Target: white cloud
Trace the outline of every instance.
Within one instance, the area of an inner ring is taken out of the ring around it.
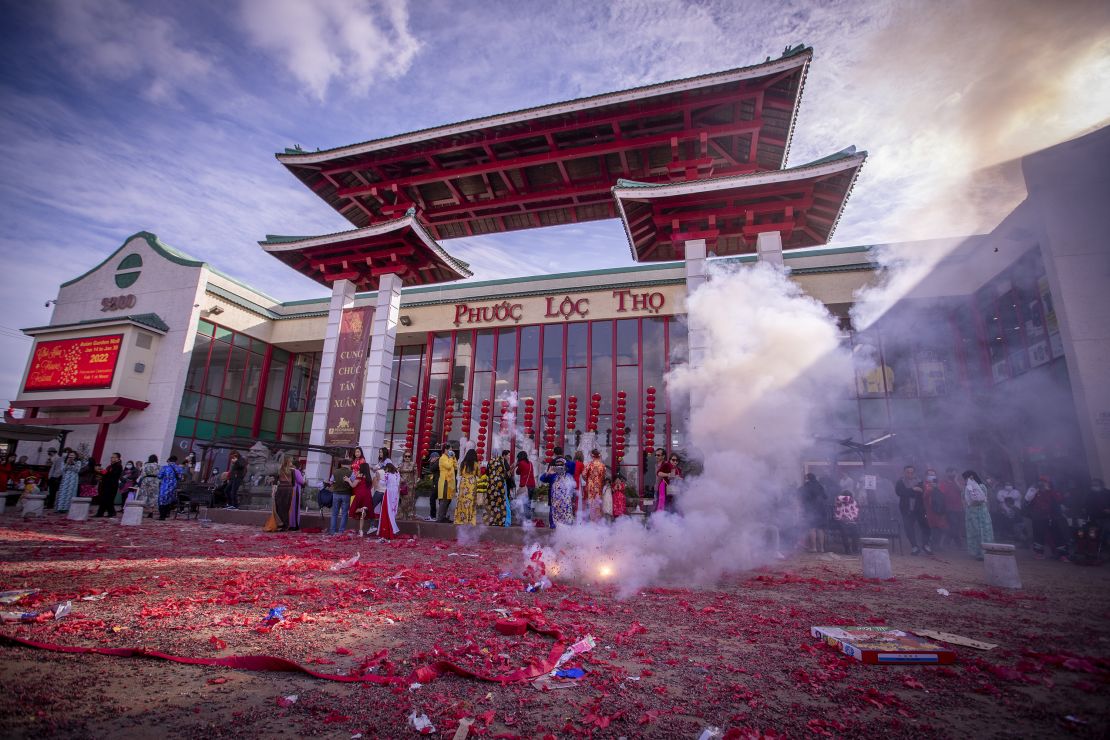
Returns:
[[[154,103],[175,102],[178,93],[196,85],[210,74],[213,68],[212,60],[206,53],[181,42],[182,31],[169,17],[152,15],[121,0],[65,0],[53,4],[54,16],[53,28],[59,39],[75,57],[72,69],[78,75],[115,82],[136,82],[142,86],[142,96]]]
[[[253,44],[273,56],[314,96],[323,101],[333,80],[344,81],[355,93],[365,94],[373,83],[380,78],[396,79],[406,73],[422,46],[409,29],[409,19],[405,0],[243,0],[240,14],[244,30]]]

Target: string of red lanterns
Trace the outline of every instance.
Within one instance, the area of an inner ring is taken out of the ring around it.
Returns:
[[[616,464],[619,464],[624,455],[625,450],[624,443],[625,443],[626,407],[626,392],[621,390],[616,393],[616,406],[614,414],[613,455]]]
[[[416,423],[418,398],[415,395],[410,397],[408,405],[408,417],[406,426],[405,447],[407,451],[412,452],[415,441],[415,429]]]

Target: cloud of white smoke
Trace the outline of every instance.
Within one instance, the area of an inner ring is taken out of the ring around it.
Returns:
[[[726,575],[759,566],[775,558],[778,546],[774,524],[799,482],[799,463],[826,406],[852,372],[849,353],[841,349],[836,322],[821,303],[807,296],[780,271],[760,263],[752,267],[715,268],[710,281],[698,288],[686,301],[691,329],[704,331],[709,352],[697,366],[681,365],[667,376],[667,390],[675,401],[688,399],[690,453],[700,462],[701,472],[687,478],[676,493],[678,514],[652,514],[648,527],[626,516],[609,525],[602,523],[557,528],[551,544],[544,547],[544,561],[555,577],[615,582],[625,596],[647,585],[673,583],[709,585]]]

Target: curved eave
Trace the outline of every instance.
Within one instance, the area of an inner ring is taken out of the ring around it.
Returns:
[[[360,155],[390,148],[422,143],[438,138],[462,135],[493,127],[521,123],[535,118],[577,113],[588,109],[635,101],[651,97],[684,92],[714,85],[751,79],[799,68],[804,70],[812,58],[813,50],[807,47],[788,56],[751,66],[608,93],[483,117],[340,147],[308,153],[276,153],[276,159],[286,165],[317,165],[339,158]]]
[[[372,240],[377,237],[401,236],[409,232],[431,258],[436,275],[420,282],[402,279],[405,284],[429,284],[463,279],[473,276],[467,264],[453,257],[431,236],[415,214],[410,212],[399,218],[364,228],[318,236],[290,239],[274,237],[258,242],[264,250],[319,283],[330,286],[331,282],[315,269],[308,271],[295,265],[296,257],[323,248],[341,248],[345,245]]]
[[[708,199],[728,193],[730,198],[741,199],[745,191],[751,192],[753,198],[763,197],[761,189],[809,181],[814,184],[823,179],[850,173],[849,180],[845,183],[835,213],[828,218],[829,228],[819,239],[812,239],[813,243],[795,244],[790,249],[826,243],[838,224],[847,201],[867,154],[850,147],[829,157],[782,171],[757,173],[670,184],[659,184],[620,180],[612,191],[624,229],[632,258],[637,261],[645,259],[635,234],[642,226],[633,227],[633,222],[640,223],[639,214],[629,213],[634,209],[642,209],[644,205],[663,208],[666,201],[703,196]],[[779,205],[792,207],[793,201],[784,200]],[[652,259],[676,259],[675,254]],[[773,201],[760,205],[777,205]]]

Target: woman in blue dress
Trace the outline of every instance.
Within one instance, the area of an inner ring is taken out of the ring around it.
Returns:
[[[565,458],[556,458],[546,474],[541,476],[541,482],[548,484],[551,495],[551,520],[553,528],[562,525],[573,525],[575,521],[573,503],[577,489],[573,476],[567,470],[567,464]]]
[[[184,475],[182,467],[178,465],[176,456],[171,456],[166,463],[158,472],[159,491],[158,500],[159,520],[165,520],[172,509],[177,500],[177,488]]]
[[[61,482],[59,486],[56,502],[55,511],[59,513],[67,512],[73,497],[77,494],[80,474],[82,466],[75,452],[71,451],[66,454],[62,467]]]

